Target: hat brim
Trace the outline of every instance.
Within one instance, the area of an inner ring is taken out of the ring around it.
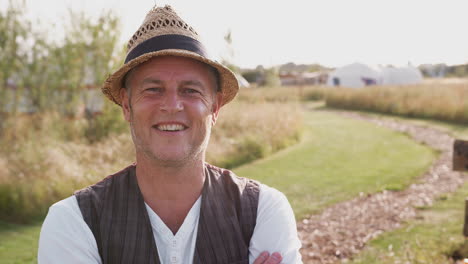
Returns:
[[[234,99],[239,89],[238,82],[233,72],[221,64],[217,62],[204,57],[196,53],[184,50],[176,49],[167,49],[148,53],[147,53],[136,58],[128,62],[107,78],[102,88],[102,92],[112,101],[121,106],[121,102],[120,91],[123,87],[123,79],[128,72],[135,67],[153,58],[163,56],[177,56],[189,58],[205,63],[213,67],[218,71],[219,75],[220,92],[222,93],[222,106],[228,103]]]

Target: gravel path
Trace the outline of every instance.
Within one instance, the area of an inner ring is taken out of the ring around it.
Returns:
[[[415,141],[425,144],[441,153],[439,157],[431,166],[429,170],[407,189],[403,191],[385,191],[371,195],[363,194],[354,199],[340,203],[326,209],[322,213],[303,220],[298,225],[299,235],[303,244],[302,254],[304,263],[332,263],[349,258],[360,251],[368,241],[382,233],[399,227],[403,220],[407,220],[416,217],[416,206],[429,206],[433,203],[434,199],[444,193],[452,192],[462,185],[467,178],[465,174],[452,171],[452,151],[454,138],[434,128],[423,127],[383,118],[377,118],[352,112],[337,112],[340,114],[352,118],[368,121],[390,129],[408,134]]]

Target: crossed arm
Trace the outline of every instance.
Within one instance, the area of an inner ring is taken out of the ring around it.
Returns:
[[[260,256],[252,263],[255,264],[278,264],[281,262],[282,258],[281,254],[277,253],[279,252],[274,252],[274,253],[270,255],[268,252],[265,251],[260,254]]]

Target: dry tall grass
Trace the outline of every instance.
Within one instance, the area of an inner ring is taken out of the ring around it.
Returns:
[[[111,133],[101,131],[110,127],[120,127],[125,124],[119,111],[112,110],[108,115],[99,118],[100,122],[91,125],[84,120],[67,120],[54,113],[50,113],[38,116],[25,116],[0,120],[4,127],[0,142],[0,219],[22,222],[28,222],[32,216],[43,215],[52,203],[73,194],[73,191],[98,181],[104,177],[134,162],[134,150],[129,132]],[[281,92],[264,88],[260,90],[241,91],[239,98],[221,110],[220,116],[213,132],[207,156],[208,161],[219,166],[232,167],[262,157],[296,142],[299,138],[302,124],[302,116],[295,97],[289,90],[282,90],[284,97],[280,96]],[[94,141],[96,133],[107,136]]]
[[[213,131],[210,144],[207,153],[207,160],[212,163],[222,167],[231,168],[256,159],[264,157],[276,151],[299,141],[302,124],[302,114],[298,105],[294,103],[262,102],[254,104],[242,101],[238,101],[234,103],[226,106],[222,111],[219,119]]]
[[[327,106],[346,109],[372,111],[414,117],[427,118],[459,123],[468,123],[468,83],[424,83],[419,85],[399,86],[386,86],[368,87],[360,89],[338,88],[334,88],[329,90],[326,95],[326,102]]]

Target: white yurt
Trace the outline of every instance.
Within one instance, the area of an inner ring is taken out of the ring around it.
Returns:
[[[423,76],[419,69],[411,66],[396,68],[392,67],[383,67],[380,69],[381,77],[381,83],[379,84],[386,85],[401,85],[414,84],[421,83],[423,79]]]
[[[372,68],[364,64],[360,63],[354,63],[338,68],[330,73],[328,78],[327,85],[332,86],[340,86],[354,88],[360,88],[368,85],[372,85],[379,84],[380,80],[380,73]]]

